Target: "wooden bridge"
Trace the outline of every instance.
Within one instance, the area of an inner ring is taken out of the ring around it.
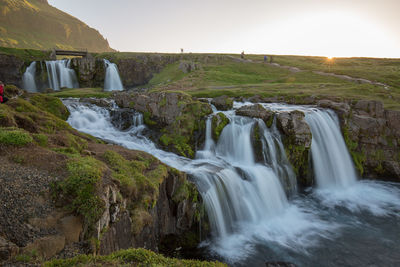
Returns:
[[[53,49],[53,53],[56,57],[57,55],[70,56],[77,56],[86,57],[88,56],[88,52],[87,49],[82,49],[74,51],[70,50]]]

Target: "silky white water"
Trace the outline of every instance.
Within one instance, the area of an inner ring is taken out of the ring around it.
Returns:
[[[318,188],[339,187],[344,188],[355,184],[357,180],[355,169],[340,130],[339,122],[335,113],[331,110],[325,111],[315,109],[306,114],[306,120],[310,127],[312,135],[312,144],[311,149],[314,173],[316,178]]]
[[[107,91],[120,91],[124,90],[123,84],[122,84],[119,73],[118,68],[116,64],[104,59],[104,62],[106,70],[105,77],[104,86],[104,90]]]
[[[134,117],[133,127],[126,131],[119,130],[112,125],[109,110],[89,104],[81,103],[75,100],[63,100],[72,114],[68,120],[72,127],[100,138],[129,148],[148,152],[168,165],[188,173],[196,184],[204,202],[212,231],[212,238],[203,243],[209,250],[211,254],[215,253],[232,264],[247,266],[252,265],[263,265],[266,259],[286,260],[296,263],[300,266],[320,265],[322,260],[328,266],[332,263],[341,264],[335,259],[330,260],[331,254],[324,254],[318,251],[325,247],[341,254],[341,249],[354,239],[363,240],[366,235],[363,221],[367,220],[374,227],[378,217],[370,216],[387,216],[396,222],[397,215],[400,211],[400,191],[396,185],[369,181],[359,182],[355,181],[353,185],[336,190],[335,186],[317,190],[308,195],[296,195],[295,177],[285,155],[279,133],[275,127],[267,128],[262,120],[246,118],[235,115],[234,111],[224,112],[231,122],[224,128],[217,143],[212,139],[211,116],[207,120],[205,147],[196,153],[196,159],[189,159],[159,149],[142,134],[144,126],[140,115]],[[260,131],[262,159],[255,157],[256,152],[250,138],[257,124]],[[393,227],[386,227],[386,239],[391,240]],[[303,112],[318,112],[315,108],[299,107]],[[390,219],[377,222],[378,227],[383,227]],[[337,209],[338,205],[347,207],[348,213]],[[321,122],[329,119],[321,115]],[[284,113],[284,105],[278,108]],[[325,164],[324,160],[317,164]],[[322,198],[321,192],[326,192]],[[362,211],[368,211],[367,215]],[[378,245],[380,241],[375,239]]]
[[[37,62],[35,61],[33,62],[32,62],[26,70],[22,77],[23,81],[23,89],[24,89],[29,92],[37,92],[37,88],[35,80],[36,72],[36,66]]]
[[[49,87],[57,91],[64,87],[69,88],[79,88],[79,84],[74,70],[70,68],[71,60],[67,59],[51,61],[46,61],[46,66],[48,77]]]

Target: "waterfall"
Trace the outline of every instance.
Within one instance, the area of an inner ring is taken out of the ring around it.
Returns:
[[[36,61],[35,61],[31,63],[23,75],[23,87],[26,91],[31,92],[37,92],[37,88],[35,80],[36,72]]]
[[[310,127],[312,134],[312,140],[311,151],[314,171],[318,188],[341,187],[347,187],[354,184],[357,180],[355,169],[351,158],[341,133],[338,119],[335,113],[330,110],[322,110],[314,109],[306,114],[306,120]]]
[[[55,90],[59,90],[64,87],[69,88],[79,88],[79,84],[77,80],[76,74],[74,70],[70,68],[71,59],[62,59],[64,60],[50,61],[46,61],[47,74],[48,74],[49,87]]]
[[[281,183],[277,169],[278,161],[277,156],[273,154],[272,164],[268,164],[266,160],[264,164],[256,163],[254,156],[254,151],[251,140],[251,132],[255,124],[259,124],[262,132],[262,139],[265,143],[263,150],[276,150],[275,142],[279,142],[280,138],[273,141],[273,135],[262,120],[253,119],[227,114],[231,122],[223,129],[215,149],[211,137],[211,122],[207,121],[205,149],[197,153],[197,159],[204,159],[207,154],[207,161],[213,162],[216,166],[207,170],[193,172],[196,182],[202,195],[214,234],[220,238],[224,238],[236,231],[240,224],[257,224],[283,212],[288,205],[288,201]],[[281,169],[290,168],[287,164]],[[290,181],[295,183],[294,178]],[[270,152],[264,151],[267,155]]]
[[[104,62],[106,69],[105,79],[104,84],[104,90],[107,91],[111,91],[115,90],[116,91],[120,91],[124,90],[123,85],[121,81],[117,65],[105,59],[104,58]]]

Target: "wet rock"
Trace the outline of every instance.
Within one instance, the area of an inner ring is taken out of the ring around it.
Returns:
[[[186,157],[193,157],[197,146],[199,148],[204,141],[205,117],[213,112],[209,104],[194,99],[190,96],[184,93],[178,92],[156,92],[147,94],[130,92],[116,92],[113,96],[118,106],[125,108],[130,108],[143,113],[143,120],[146,125],[161,134],[152,136],[153,141],[157,143],[166,150],[172,151]]]
[[[270,127],[273,121],[274,116],[274,112],[270,110],[265,108],[260,104],[256,104],[254,105],[248,106],[244,106],[236,110],[236,114],[241,116],[245,116],[255,118],[259,118],[263,120],[266,124],[269,128]]]
[[[212,119],[212,136],[215,141],[218,141],[219,137],[226,125],[228,125],[230,121],[229,120],[223,113],[217,113]]]
[[[277,125],[280,130],[284,133],[284,135],[294,140],[294,143],[298,145],[302,145],[307,148],[309,148],[311,144],[312,134],[311,136],[311,131],[308,125],[305,120],[305,116],[303,112],[299,111],[294,111],[290,112],[283,112],[277,114]]]
[[[100,107],[108,108],[111,108],[113,106],[113,102],[109,99],[101,98],[81,98],[80,97],[79,102],[85,103],[89,103]]]
[[[289,112],[277,113],[277,126],[283,135],[282,137],[287,157],[293,168],[294,172],[295,172],[299,183],[303,186],[311,186],[313,182],[313,178],[309,167],[311,143],[312,137],[310,128],[306,122],[304,113],[297,111],[293,111]]]
[[[82,87],[103,87],[105,74],[105,68],[104,63],[102,59],[96,59],[92,57],[85,57],[83,58],[73,58],[71,62],[71,66],[75,71],[77,75],[79,84]]]
[[[211,102],[218,110],[222,110],[224,111],[229,110],[233,108],[233,99],[227,96],[218,96],[220,97],[213,98]]]

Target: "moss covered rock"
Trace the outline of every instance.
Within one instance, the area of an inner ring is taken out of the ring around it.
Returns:
[[[119,106],[125,108],[132,108],[143,113],[144,119],[144,124],[155,130],[161,134],[152,139],[159,144],[165,149],[172,151],[186,157],[194,157],[194,151],[204,137],[202,137],[205,127],[205,117],[212,113],[210,105],[206,103],[195,100],[190,96],[182,92],[177,92],[170,91],[166,92],[155,92],[146,94],[142,94],[122,92],[118,92],[114,94],[114,98]]]
[[[227,96],[220,96],[212,99],[211,103],[219,110],[223,110],[224,111],[229,110],[233,108],[233,99]]]
[[[300,111],[293,111],[289,112],[277,113],[277,125],[283,136],[283,141],[287,157],[293,168],[299,183],[304,186],[309,186],[313,184],[312,174],[309,167],[310,158],[311,154],[310,153],[312,136],[310,128],[306,122],[304,113]]]
[[[228,125],[230,121],[229,120],[222,112],[218,113],[212,118],[212,136],[215,141],[218,141],[223,129],[224,129],[226,125]]]

